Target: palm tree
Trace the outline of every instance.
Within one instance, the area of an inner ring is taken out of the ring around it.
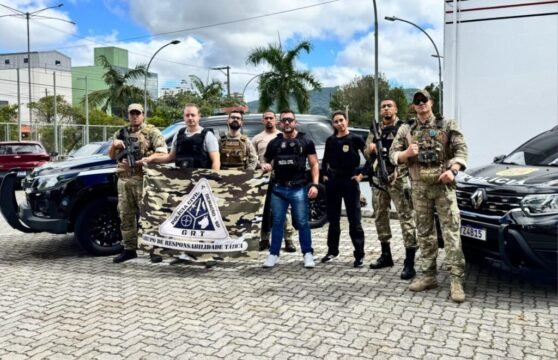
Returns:
[[[294,67],[294,62],[302,50],[309,53],[312,47],[309,41],[302,41],[291,50],[284,52],[280,45],[275,45],[269,44],[267,48],[261,47],[254,49],[249,55],[246,62],[255,65],[265,62],[271,67],[270,71],[264,73],[260,76],[259,89],[259,111],[262,112],[269,108],[275,102],[278,112],[289,107],[289,101],[292,96],[295,99],[299,112],[307,112],[309,109],[309,92],[308,85],[314,89],[321,89],[321,85],[309,71],[297,71]]]
[[[198,105],[201,113],[206,115],[213,114],[216,109],[220,107],[220,102],[223,91],[222,83],[212,79],[211,83],[205,84],[203,82],[198,76],[194,75],[189,75],[192,84],[196,92],[200,99],[200,103]]]
[[[112,114],[125,118],[127,114],[127,107],[130,103],[135,102],[143,103],[144,91],[138,87],[130,84],[131,80],[142,78],[147,75],[144,65],[136,66],[136,68],[128,71],[123,71],[113,66],[104,55],[100,55],[98,59],[101,64],[106,70],[103,79],[108,86],[107,89],[98,90],[90,93],[88,99],[91,106],[100,106],[105,113],[110,108]]]

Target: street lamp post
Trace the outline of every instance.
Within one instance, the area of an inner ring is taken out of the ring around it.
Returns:
[[[46,16],[36,15],[39,13],[49,9],[58,8],[64,6],[61,2],[60,4],[48,7],[31,12],[23,12],[14,8],[1,4],[0,5],[1,6],[13,11],[17,14],[5,15],[3,16],[14,16],[25,17],[27,25],[27,52],[28,84],[29,98],[28,103],[32,102],[31,70],[30,37],[30,18],[33,17],[56,20],[67,22],[75,25],[75,22],[60,18]],[[31,132],[32,130],[32,110],[29,106],[29,121]]]
[[[166,44],[161,47],[154,53],[150,59],[146,68],[146,73],[144,79],[144,114],[147,114],[147,80],[149,73],[149,68],[151,64],[151,63],[155,57],[161,50],[170,45],[175,45],[180,43],[180,41],[178,40],[174,40]]]
[[[386,16],[385,19],[389,21],[401,21],[409,24],[415,27],[425,34],[433,45],[437,55],[432,55],[438,59],[438,68],[439,90],[440,95],[439,98],[439,111],[440,115],[443,115],[443,85],[442,81],[441,62],[441,57],[437,47],[435,43],[429,34],[422,28],[416,24],[410,21],[393,16]]]

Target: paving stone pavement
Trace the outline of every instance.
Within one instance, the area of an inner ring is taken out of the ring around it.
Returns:
[[[454,304],[448,299],[449,283],[442,250],[439,260],[439,288],[421,293],[407,291],[408,282],[399,279],[404,253],[401,236],[396,220],[391,225],[396,230],[392,242],[396,265],[392,268],[374,271],[367,268],[352,269],[352,251],[346,225],[342,233],[341,257],[333,264],[317,264],[316,269],[303,269],[301,254],[282,254],[281,263],[272,269],[261,269],[264,253],[256,259],[245,258],[228,260],[211,269],[200,266],[170,266],[167,259],[163,264],[151,264],[145,255],[124,264],[113,264],[111,257],[91,257],[80,250],[69,235],[23,234],[9,228],[0,217],[0,332],[0,359],[222,359],[556,359],[558,346],[558,298],[555,283],[535,282],[503,272],[486,265],[468,265],[465,287],[468,298],[464,304]],[[372,219],[366,218],[363,223],[367,237],[367,264],[377,257],[379,248]],[[326,227],[313,231],[315,254],[319,257],[325,255]]]

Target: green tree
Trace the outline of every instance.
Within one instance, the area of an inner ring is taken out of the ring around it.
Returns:
[[[404,121],[408,120],[409,103],[406,97],[404,89],[401,87],[391,88],[388,92],[387,97],[394,100],[397,105],[398,109],[398,117]]]
[[[267,48],[261,47],[254,49],[247,58],[247,62],[257,66],[262,63],[266,63],[271,67],[270,71],[264,73],[260,76],[259,87],[259,111],[262,112],[269,108],[275,103],[278,112],[286,108],[290,108],[290,102],[291,96],[296,102],[298,111],[304,113],[308,111],[310,106],[309,101],[309,86],[313,89],[321,89],[321,85],[309,71],[296,71],[294,62],[303,50],[308,53],[313,49],[309,41],[302,41],[289,51],[284,52],[280,44],[276,45],[269,44]]]
[[[204,84],[202,80],[198,77],[194,75],[189,75],[192,84],[194,88],[194,92],[199,98],[198,105],[200,110],[203,115],[210,115],[214,113],[216,109],[220,107],[221,98],[223,93],[223,88],[221,83],[213,79],[209,84]]]
[[[90,93],[88,97],[90,105],[94,107],[100,106],[102,110],[106,112],[110,109],[112,113],[122,118],[126,119],[127,113],[127,106],[131,103],[136,102],[143,103],[144,95],[144,90],[130,84],[130,81],[146,76],[145,65],[136,66],[136,68],[131,70],[125,71],[113,66],[103,54],[98,59],[106,71],[103,77],[104,81],[108,85],[108,89],[98,90]]]
[[[439,114],[439,110],[440,92],[439,86],[432,83],[424,87],[430,94],[432,99],[433,105],[432,109],[435,114]]]
[[[374,77],[371,75],[364,76],[355,78],[353,81],[337,90],[332,96],[330,103],[331,110],[344,110],[347,105],[349,109],[349,119],[353,126],[369,128],[375,113],[374,108],[375,104],[374,93]],[[380,100],[387,97],[390,89],[389,84],[382,74],[379,78],[378,91]]]
[[[18,104],[12,105],[0,105],[0,123],[14,123],[9,125],[7,129],[6,126],[0,126],[0,141],[5,140],[18,140],[18,131],[16,121],[17,123],[18,109]]]
[[[32,109],[33,113],[33,117],[36,121],[46,123],[54,123],[54,96],[49,95],[41,98],[36,102],[32,102],[28,104],[28,107]],[[66,101],[62,95],[56,95],[56,110],[59,123],[71,123],[75,114],[74,108]]]

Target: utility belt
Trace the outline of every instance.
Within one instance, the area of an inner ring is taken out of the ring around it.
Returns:
[[[287,181],[283,181],[273,180],[273,184],[275,185],[279,185],[289,187],[298,187],[305,186],[307,182],[305,179],[299,179],[301,180]]]

